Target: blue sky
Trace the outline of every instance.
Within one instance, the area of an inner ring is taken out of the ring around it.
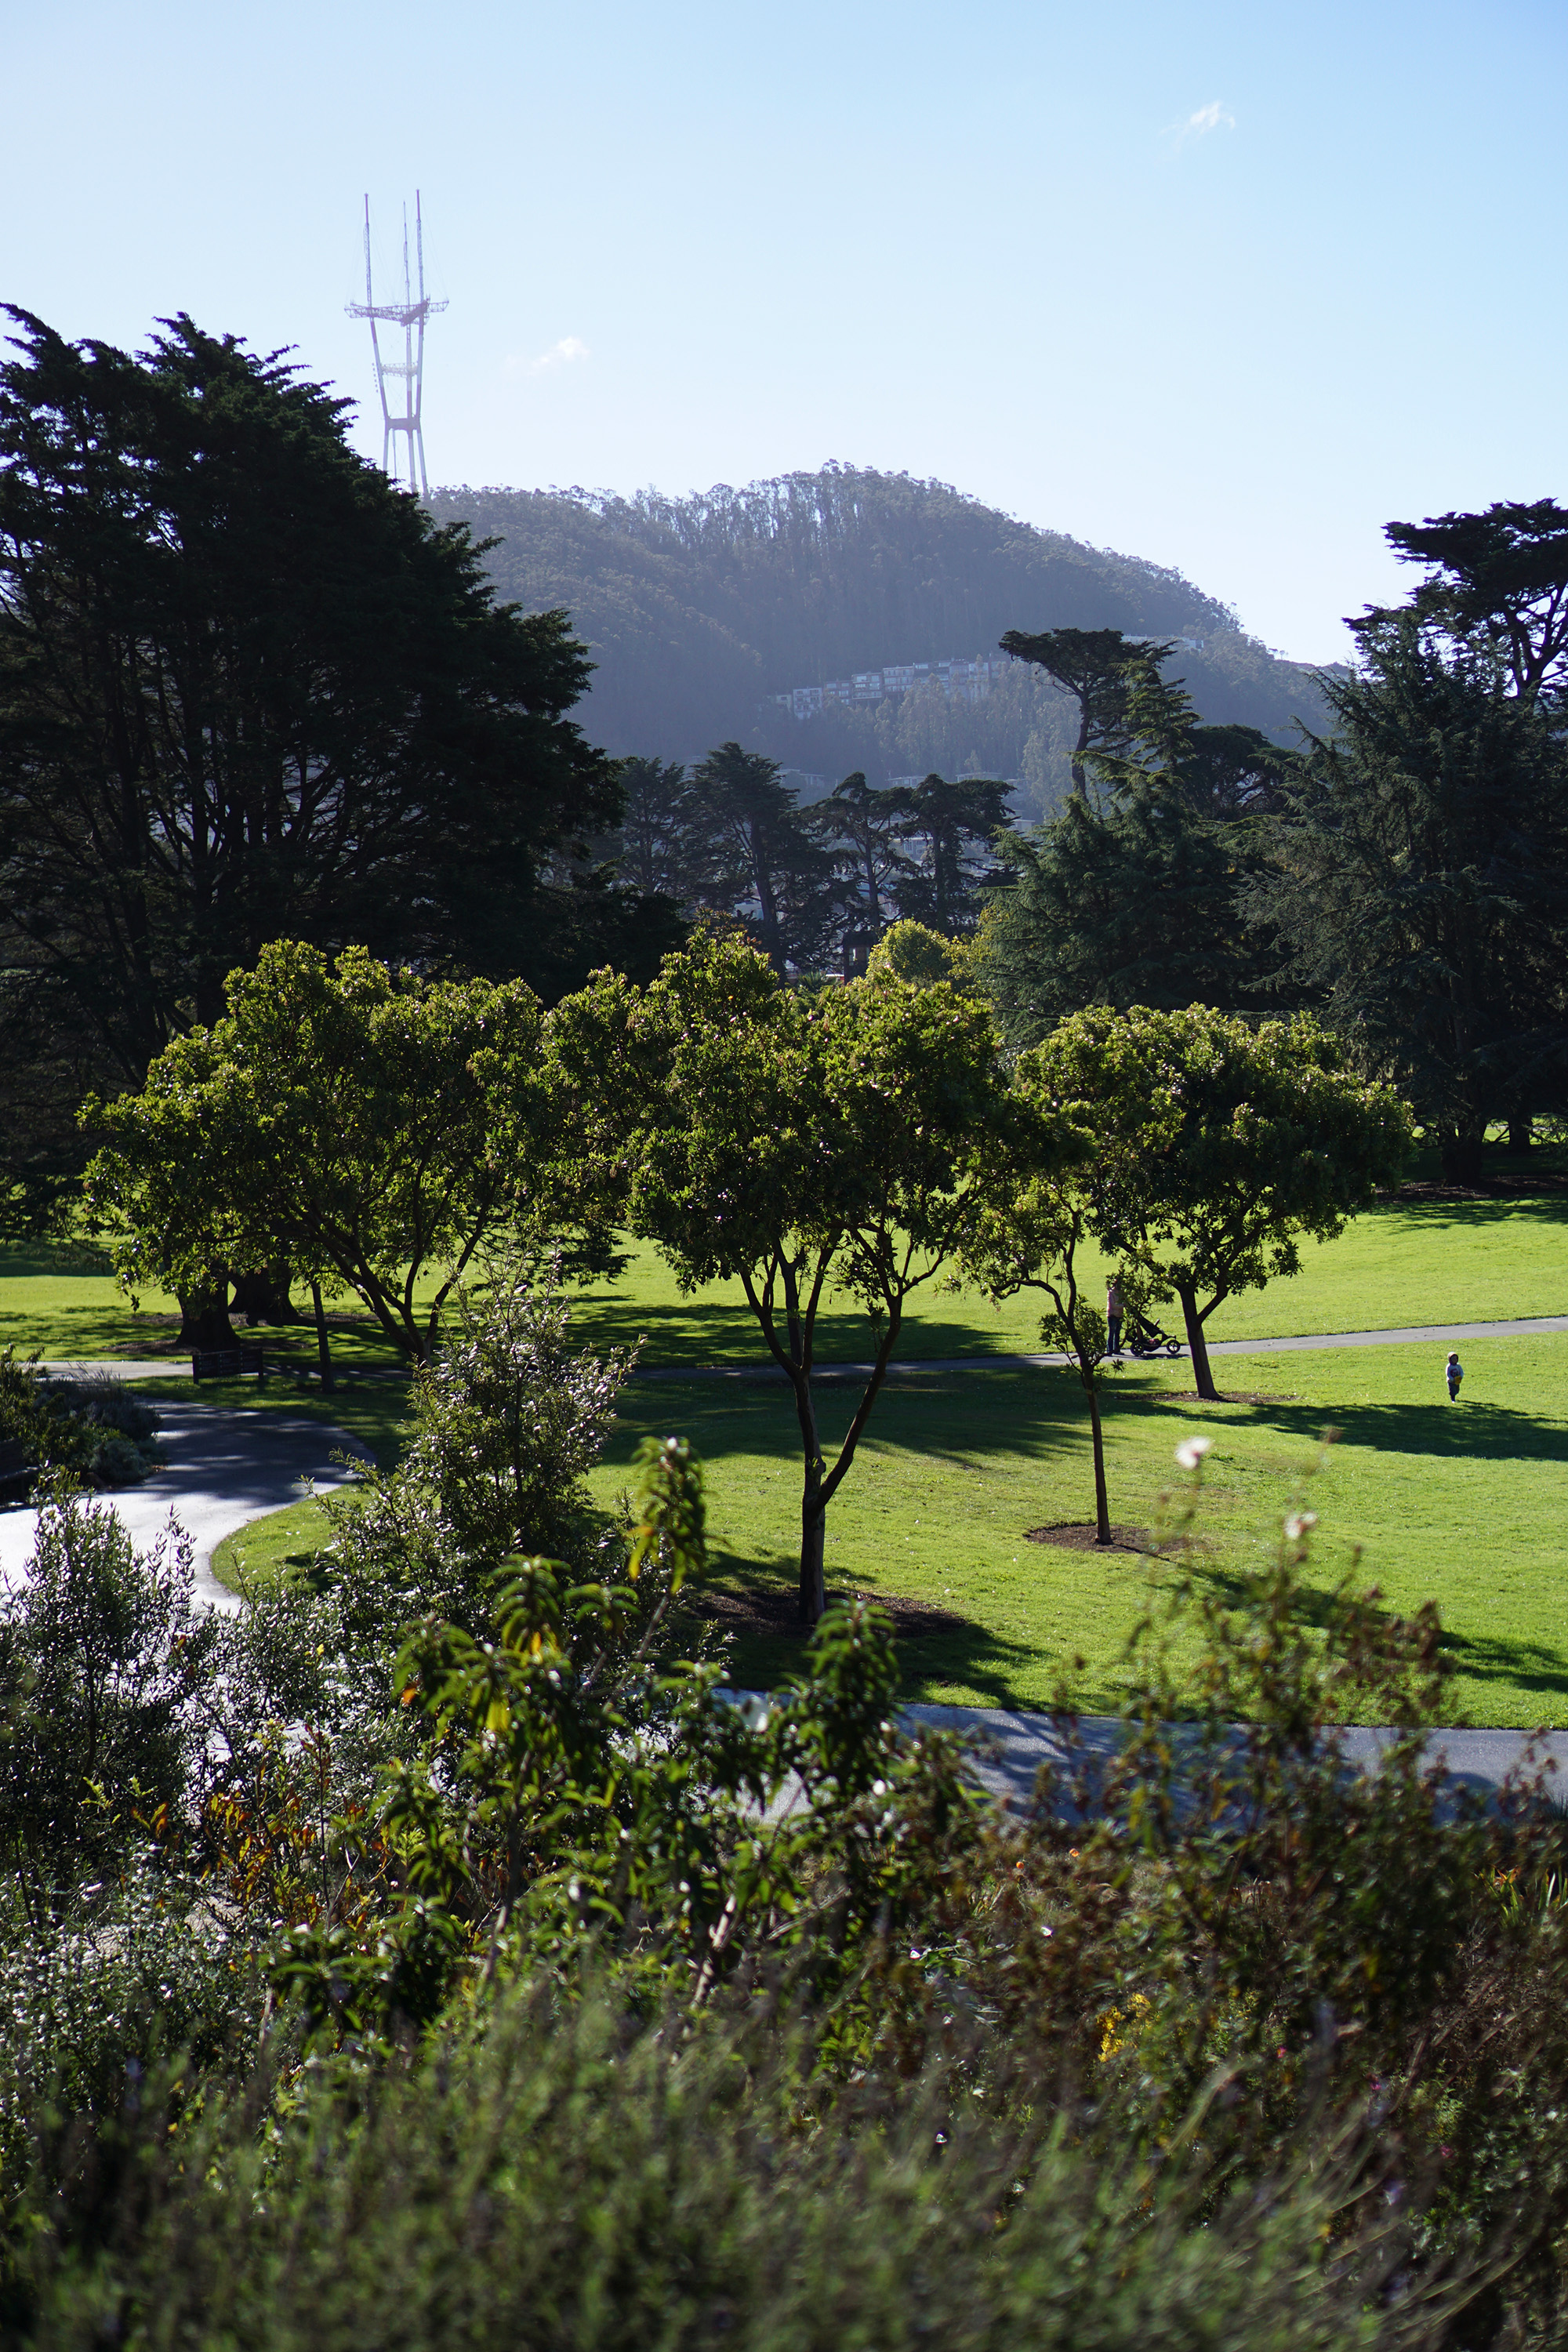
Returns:
[[[1531,0],[1063,6],[1043,0],[962,15],[913,1],[759,5],[364,4],[20,7],[9,0],[0,292],[67,332],[136,345],[174,309],[267,348],[280,344],[363,403],[360,446],[380,453],[366,330],[342,314],[361,285],[360,207],[368,189],[389,290],[403,197],[423,188],[431,275],[451,307],[432,327],[425,396],[431,481],[690,489],[839,459],[939,477],[1027,520],[1182,568],[1272,646],[1304,660],[1343,654],[1342,614],[1402,589],[1380,537],[1383,522],[1505,498],[1568,497],[1563,449],[1568,313],[1557,287],[1564,241],[1568,10]]]

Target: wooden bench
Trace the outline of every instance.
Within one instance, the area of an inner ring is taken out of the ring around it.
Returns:
[[[255,1375],[261,1383],[266,1379],[265,1352],[263,1346],[237,1344],[232,1347],[194,1351],[192,1359],[193,1379],[197,1381],[206,1379],[230,1379]]]
[[[38,1474],[40,1465],[32,1460],[24,1440],[0,1441],[0,1500],[26,1500],[33,1480]]]

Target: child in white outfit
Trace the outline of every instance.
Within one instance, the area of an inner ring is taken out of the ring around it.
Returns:
[[[1457,1351],[1450,1351],[1446,1367],[1446,1374],[1450,1400],[1457,1401],[1464,1374],[1463,1368]]]

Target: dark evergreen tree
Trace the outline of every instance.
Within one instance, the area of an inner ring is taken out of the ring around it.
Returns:
[[[619,871],[647,893],[660,892],[679,903],[692,896],[692,810],[685,767],[679,762],[662,762],[655,757],[629,756],[619,764],[625,808],[617,837]]]
[[[1504,1118],[1521,1125],[1538,1111],[1561,1108],[1568,1083],[1568,996],[1562,950],[1568,929],[1568,750],[1545,707],[1520,692],[1507,654],[1457,646],[1415,610],[1362,625],[1363,672],[1326,688],[1340,727],[1337,740],[1316,743],[1288,798],[1268,870],[1249,891],[1252,910],[1279,927],[1295,983],[1321,992],[1336,1024],[1362,1039],[1369,1057],[1400,1087],[1441,1147],[1445,1172],[1456,1181],[1476,1181],[1488,1123]]]
[[[791,963],[801,969],[817,967],[826,959],[840,918],[854,897],[838,879],[832,856],[816,842],[796,804],[796,791],[782,782],[777,763],[731,740],[716,748],[693,772],[691,785],[693,862],[701,870],[693,894],[698,904],[719,911],[741,913],[753,929],[759,944],[781,977]]]
[[[1175,1010],[1197,1002],[1223,1010],[1245,1009],[1266,1002],[1267,947],[1237,906],[1237,880],[1247,871],[1246,850],[1228,828],[1195,813],[1170,774],[1154,772],[1124,790],[1103,815],[1072,795],[1054,820],[1030,833],[1001,836],[998,854],[1007,879],[990,892],[979,948],[979,971],[1008,1042],[1021,1046],[1037,1042],[1068,1014],[1093,1004]]]
[[[911,873],[911,863],[904,843],[914,808],[913,795],[904,788],[873,789],[862,772],[857,772],[845,778],[827,797],[805,813],[809,827],[828,850],[840,875],[859,896],[859,914],[873,937],[879,936]]]
[[[466,530],[439,526],[347,446],[342,403],[285,364],[178,319],[138,358],[98,342],[70,345],[33,317],[16,311],[18,355],[0,370],[0,968],[11,987],[47,984],[107,1076],[135,1081],[171,1035],[219,1012],[224,975],[284,932],[331,948],[356,940],[392,958],[567,983],[636,913],[592,866],[588,844],[619,816],[617,774],[567,718],[589,672],[563,613],[523,616],[497,604]]]
[[[917,919],[947,937],[972,929],[979,913],[978,888],[994,866],[994,845],[1007,823],[1006,803],[1010,788],[1005,782],[967,775],[953,782],[931,773],[908,794],[908,814],[903,822],[904,840],[919,844],[917,860],[896,885],[896,898],[901,918]]]
[[[1197,1002],[1227,1012],[1268,1004],[1270,974],[1279,959],[1267,930],[1243,915],[1237,898],[1260,856],[1260,827],[1289,772],[1289,758],[1250,728],[1202,726],[1184,688],[1150,672],[1131,681],[1118,718],[1121,750],[1091,749],[1085,754],[1099,788],[1094,797],[1071,795],[1053,820],[1028,835],[998,837],[1005,882],[990,895],[981,949],[981,969],[1007,1037],[1019,1045],[1036,1043],[1062,1018],[1092,1003],[1174,1010]]]
[[[1140,686],[1158,677],[1159,665],[1174,651],[1171,643],[1130,640],[1117,628],[1059,627],[1031,635],[1009,629],[999,641],[1004,652],[1038,666],[1079,705],[1079,723],[1069,762],[1073,793],[1080,799],[1087,793],[1089,767],[1095,753],[1116,754],[1125,750],[1130,740],[1130,705]]]
[[[1568,510],[1547,499],[1531,502],[1495,502],[1482,513],[1454,512],[1416,524],[1390,522],[1384,532],[1401,560],[1427,566],[1427,575],[1412,596],[1410,607],[1425,625],[1454,646],[1488,646],[1500,663],[1515,694],[1526,698],[1562,693],[1568,683]],[[1348,623],[1366,648],[1373,648],[1394,614],[1387,608],[1370,608],[1363,617]]]

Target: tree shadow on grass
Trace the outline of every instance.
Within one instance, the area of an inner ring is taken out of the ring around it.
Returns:
[[[73,1276],[112,1277],[114,1270],[112,1255],[105,1247],[85,1237],[56,1240],[42,1239],[0,1245],[0,1279]]]
[[[1280,1402],[1263,1405],[1229,1402],[1222,1396],[1227,1418],[1249,1427],[1267,1427],[1312,1443],[1321,1440],[1325,1426],[1337,1429],[1342,1442],[1377,1451],[1447,1459],[1568,1460],[1568,1423],[1537,1417],[1515,1407],[1473,1399],[1467,1402],[1350,1402],[1333,1406]],[[1148,1416],[1189,1423],[1212,1408],[1152,1389],[1125,1391],[1119,1403]]]
[[[574,1340],[598,1350],[646,1339],[640,1367],[658,1370],[712,1366],[769,1373],[773,1370],[753,1316],[742,1299],[689,1297],[646,1302],[590,1293],[573,1302]],[[907,1317],[900,1353],[894,1360],[895,1371],[918,1365],[921,1357],[971,1357],[984,1368],[988,1337],[975,1327],[976,1306],[965,1316],[933,1299]],[[879,1334],[862,1308],[847,1302],[824,1307],[816,1325],[816,1354],[827,1375],[834,1365],[868,1363],[875,1354]],[[993,1343],[997,1353],[1006,1353],[1017,1343],[998,1326]]]
[[[1568,1724],[1568,1650],[1556,1649],[1537,1640],[1459,1632],[1444,1623],[1440,1645],[1466,1680],[1486,1685],[1500,1685],[1538,1697],[1542,1704],[1538,1720],[1554,1725]],[[1250,1580],[1245,1570],[1195,1557],[1184,1565],[1184,1572],[1193,1583],[1226,1606],[1239,1608],[1246,1600]],[[1307,1624],[1321,1632],[1330,1624],[1336,1609],[1336,1587],[1300,1584],[1296,1590],[1301,1617]],[[1375,1587],[1375,1578],[1360,1576],[1353,1580],[1353,1590],[1367,1591]]]
[[[1544,1190],[1541,1192],[1511,1193],[1494,1198],[1434,1199],[1427,1200],[1394,1197],[1379,1202],[1363,1214],[1372,1223],[1392,1220],[1418,1231],[1424,1238],[1438,1237],[1453,1228],[1470,1232],[1508,1227],[1517,1234],[1521,1219],[1547,1227],[1568,1225],[1568,1193]],[[1498,1174],[1514,1173],[1500,1165]]]
[[[1451,1654],[1466,1679],[1485,1685],[1500,1684],[1537,1697],[1542,1704],[1536,1720],[1558,1727],[1568,1723],[1568,1654],[1538,1642],[1456,1632],[1445,1627],[1441,1645]]]
[[[724,1550],[714,1557],[711,1573],[690,1596],[689,1619],[721,1637],[727,1678],[740,1689],[774,1689],[803,1667],[806,1638],[796,1613],[795,1563],[781,1554],[745,1558]],[[858,1591],[893,1619],[901,1696],[908,1701],[929,1697],[954,1685],[969,1688],[997,1706],[1013,1706],[1020,1671],[1038,1666],[1037,1652],[952,1610],[906,1601],[828,1573],[828,1606],[855,1598]]]
[[[920,1373],[914,1369],[879,1395],[861,1444],[862,1450],[900,1449],[956,1466],[978,1466],[994,1454],[1046,1457],[1085,1444],[1089,1425],[1081,1389],[1075,1378],[1058,1370],[993,1370],[981,1363],[972,1370]],[[642,1434],[679,1430],[704,1458],[717,1461],[739,1453],[799,1463],[801,1440],[791,1391],[779,1381],[629,1383],[616,1409],[619,1430],[607,1459],[627,1462]],[[816,1393],[820,1443],[832,1458],[860,1398],[859,1384],[827,1381]]]

